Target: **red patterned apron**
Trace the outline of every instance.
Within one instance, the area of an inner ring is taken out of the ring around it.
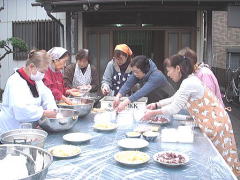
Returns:
[[[235,140],[230,119],[227,113],[224,108],[216,97],[209,89],[205,87],[205,90],[203,98],[195,100],[189,101],[188,106],[188,110],[199,126],[202,132],[203,132],[210,138],[214,145],[218,150],[228,165],[229,165],[236,176],[240,176],[240,167]]]

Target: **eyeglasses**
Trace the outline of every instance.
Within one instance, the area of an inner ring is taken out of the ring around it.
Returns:
[[[121,61],[124,60],[120,57],[113,57],[113,60]]]

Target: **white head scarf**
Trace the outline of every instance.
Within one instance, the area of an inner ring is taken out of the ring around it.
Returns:
[[[67,52],[68,51],[64,48],[60,47],[54,47],[48,51],[49,55],[51,56],[52,60],[56,60],[60,58],[63,54]]]

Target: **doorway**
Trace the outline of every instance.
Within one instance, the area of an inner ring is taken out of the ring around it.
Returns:
[[[90,50],[91,54],[91,63],[96,66],[99,74],[99,80],[100,82],[108,62],[112,59],[112,56],[114,48],[117,44],[127,44],[132,50],[134,56],[140,55],[144,55],[152,59],[160,70],[164,72],[163,63],[165,58],[170,56],[176,53],[181,49],[186,46],[191,48],[195,50],[195,46],[196,42],[195,37],[195,32],[193,28],[189,28],[181,29],[183,28],[165,29],[153,29],[147,30],[135,28],[119,30],[112,28],[103,29],[105,28],[86,28],[85,35],[85,39],[84,46]]]

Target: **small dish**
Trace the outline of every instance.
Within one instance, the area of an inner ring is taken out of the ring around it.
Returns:
[[[138,132],[133,132],[135,131],[131,132],[128,132],[126,133],[126,137],[131,138],[140,138],[141,136],[142,135]]]
[[[155,161],[161,164],[172,167],[177,166],[179,166],[187,164],[189,162],[189,158],[186,154],[178,152],[170,151],[162,151],[164,152],[159,152],[155,154],[154,155],[153,157],[154,161]]]
[[[159,135],[159,133],[157,132],[148,131],[143,133],[143,137],[148,141],[154,141]]]
[[[80,147],[71,145],[57,145],[59,146],[55,146],[49,149],[48,151],[53,157],[58,158],[64,159],[67,158],[72,158],[78,156],[81,152],[81,151]]]
[[[114,155],[114,159],[118,162],[125,165],[132,165],[130,166],[140,165],[145,163],[149,161],[150,160],[150,156],[147,154],[143,152],[137,151],[121,151],[119,152]]]
[[[149,145],[148,141],[144,140],[145,139],[131,138],[126,138],[118,141],[118,145],[123,148],[130,149],[139,149],[147,147]]]
[[[65,134],[63,137],[64,140],[70,143],[80,143],[84,142],[89,141],[93,138],[92,137],[90,134],[86,133],[67,133],[69,134]]]

